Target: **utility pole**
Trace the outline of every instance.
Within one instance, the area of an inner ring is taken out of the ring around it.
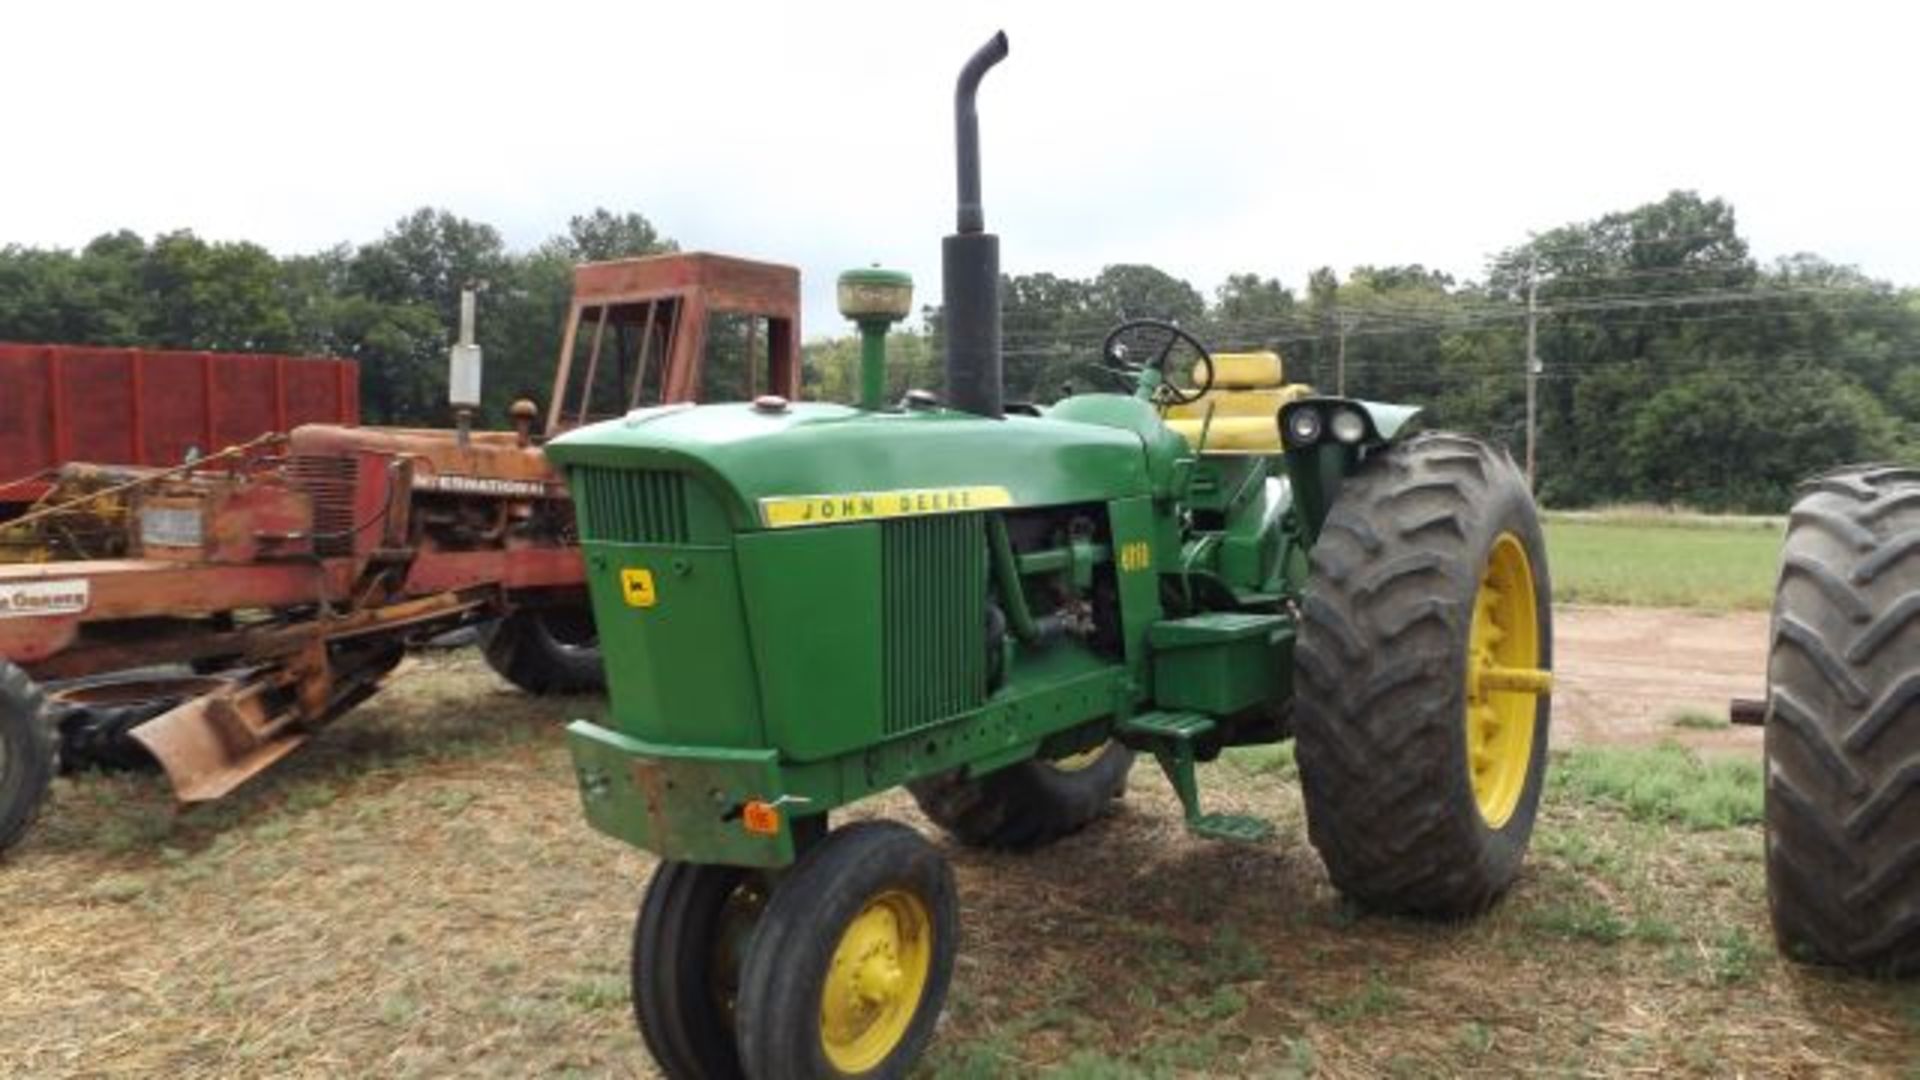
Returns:
[[[1534,490],[1536,475],[1537,385],[1542,368],[1537,353],[1537,254],[1530,252],[1527,276],[1526,388],[1526,476],[1530,492]]]
[[[1336,394],[1343,397],[1346,395],[1346,338],[1349,324],[1344,313],[1336,312],[1338,331],[1336,369]]]

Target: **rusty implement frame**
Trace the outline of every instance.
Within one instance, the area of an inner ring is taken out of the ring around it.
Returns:
[[[277,657],[140,725],[129,733],[161,764],[179,800],[190,803],[218,799],[269,767],[306,741],[315,729],[372,695],[392,666],[376,663],[342,667],[330,654],[329,646],[352,638],[454,620],[485,605],[485,597],[448,593],[329,619],[240,635],[250,658]]]

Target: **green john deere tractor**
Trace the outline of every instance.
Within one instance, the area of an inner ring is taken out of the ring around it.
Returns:
[[[643,409],[550,443],[576,499],[613,706],[608,724],[574,723],[569,736],[587,816],[597,828],[661,856],[640,910],[633,951],[634,1003],[644,1041],[670,1076],[898,1076],[928,1043],[953,971],[958,925],[954,880],[940,850],[903,825],[866,821],[830,830],[830,811],[902,784],[958,843],[1031,849],[1088,825],[1121,795],[1136,751],[1158,760],[1199,837],[1254,842],[1270,831],[1261,820],[1203,811],[1195,766],[1230,746],[1296,739],[1311,836],[1338,888],[1374,908],[1449,917],[1481,911],[1513,882],[1532,830],[1547,752],[1552,631],[1545,554],[1532,497],[1510,458],[1469,437],[1405,433],[1417,409],[1320,396],[1286,382],[1275,354],[1216,355],[1176,325],[1142,320],[1116,328],[1101,358],[1126,386],[1024,411],[1002,405],[997,238],[983,230],[973,94],[1007,47],[998,35],[963,68],[957,91],[959,229],[943,243],[947,400],[919,393],[882,408],[879,378],[863,378],[863,407],[784,402]],[[910,308],[905,281],[862,271],[842,278],[841,306],[869,332]]]

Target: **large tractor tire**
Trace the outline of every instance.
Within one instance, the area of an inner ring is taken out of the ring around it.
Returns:
[[[484,632],[483,652],[491,668],[519,688],[535,695],[595,693],[605,692],[605,676],[598,640],[590,613],[582,608],[517,608]]]
[[[1551,607],[1545,547],[1534,501],[1512,460],[1476,439],[1437,433],[1417,437],[1370,458],[1344,485],[1313,548],[1295,657],[1299,684],[1295,714],[1297,749],[1310,835],[1335,885],[1349,897],[1378,910],[1445,917],[1474,914],[1494,902],[1514,881],[1527,847],[1541,795],[1550,719]]]
[[[56,739],[48,718],[44,694],[20,668],[0,659],[0,852],[8,849],[23,836],[39,812],[57,765]]]
[[[1767,872],[1773,927],[1783,954],[1880,975],[1920,975],[1920,470],[1862,466],[1818,478],[1792,510],[1772,616],[1765,737]]]
[[[1003,850],[1032,850],[1079,831],[1110,810],[1125,791],[1133,756],[1130,750],[1114,741],[1084,753],[1056,760],[1033,759],[970,780],[951,773],[907,785],[925,816],[967,846]]]

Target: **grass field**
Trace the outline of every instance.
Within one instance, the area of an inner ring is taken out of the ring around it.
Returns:
[[[1649,510],[1629,509],[1591,513],[1549,513],[1545,523],[1556,602],[1699,608],[1711,610],[1764,610],[1770,606],[1784,528],[1781,519],[1692,515]]]
[[[1920,988],[1856,981],[1784,963],[1766,929],[1757,765],[1659,748],[1560,753],[1528,864],[1516,889],[1483,920],[1450,925],[1364,916],[1339,901],[1306,838],[1292,758],[1285,750],[1246,751],[1208,769],[1214,807],[1266,815],[1280,825],[1278,842],[1252,848],[1188,838],[1164,782],[1142,765],[1117,816],[1039,856],[982,855],[939,840],[959,875],[965,938],[949,1009],[922,1075],[950,1077],[1597,1075],[1920,1076]],[[154,777],[63,779],[43,826],[1,867],[0,1070],[10,1076],[134,1075],[159,1077],[647,1075],[647,1060],[631,1027],[625,966],[629,929],[648,858],[591,833],[581,820],[555,718],[598,706],[534,701],[512,693],[469,655],[423,664],[234,800],[176,816]],[[860,809],[927,826],[897,794]]]

